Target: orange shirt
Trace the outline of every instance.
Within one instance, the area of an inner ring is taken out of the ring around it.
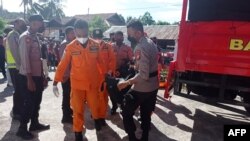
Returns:
[[[104,66],[103,70],[104,70],[103,74],[108,73],[106,72],[110,71],[114,72],[116,68],[116,60],[115,53],[113,47],[113,45],[101,40],[98,42],[100,42],[101,52],[101,56],[103,60],[104,65],[103,68]]]
[[[71,70],[70,74],[71,84],[72,89],[85,90],[89,90],[95,88],[100,88],[100,83],[101,82],[97,81],[101,79],[101,74],[103,71],[101,66],[105,66],[103,64],[103,60],[101,59],[99,43],[90,38],[89,39],[88,41],[85,49],[76,39],[69,44],[66,48],[63,57],[62,57],[57,69],[55,76],[55,81],[60,82],[62,82],[64,74],[64,73],[68,65],[71,64]]]
[[[120,47],[116,45],[114,45],[114,50],[116,54],[116,69],[121,68],[119,67],[123,65],[127,62],[125,61],[129,61],[132,60],[133,56],[133,53],[132,48],[124,44],[123,43]]]

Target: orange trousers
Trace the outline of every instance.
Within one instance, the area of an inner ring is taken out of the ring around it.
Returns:
[[[105,89],[104,91],[99,93],[98,96],[98,118],[106,118],[108,109],[108,93]]]
[[[82,90],[72,89],[71,92],[71,102],[70,100],[72,111],[73,109],[73,131],[76,132],[82,132],[84,129],[84,115],[85,103],[87,102],[89,108],[91,112],[93,119],[98,119],[99,117],[99,103],[98,105],[99,100],[98,93],[98,89],[92,89],[88,91]]]

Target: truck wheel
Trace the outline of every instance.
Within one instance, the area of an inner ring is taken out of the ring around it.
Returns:
[[[244,102],[250,104],[250,93],[248,93],[244,95],[243,100]],[[250,114],[250,107],[245,107],[246,111]]]

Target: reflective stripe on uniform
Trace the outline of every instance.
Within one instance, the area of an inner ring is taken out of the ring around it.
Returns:
[[[16,63],[12,54],[9,47],[8,43],[7,41],[6,48],[6,57],[7,67],[10,68],[16,68]]]
[[[7,67],[10,68],[16,68],[16,64],[14,63],[7,63]]]

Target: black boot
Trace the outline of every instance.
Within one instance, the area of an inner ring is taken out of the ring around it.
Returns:
[[[31,121],[31,125],[30,126],[29,131],[36,131],[41,130],[39,131],[45,130],[49,130],[50,129],[50,125],[46,124],[42,124],[38,122],[40,121],[37,120],[35,121]]]
[[[82,132],[75,132],[75,141],[83,141],[83,139]]]
[[[130,141],[138,141],[140,140],[136,138],[135,133],[130,133],[128,134],[129,140]]]
[[[61,123],[66,123],[73,124],[73,119],[74,118],[70,117],[63,116],[62,121],[61,119]]]
[[[100,118],[99,121],[100,125],[103,126],[107,126],[107,124],[104,118]]]
[[[35,137],[31,134],[33,133],[28,132],[27,127],[27,125],[21,124],[16,134],[16,135],[20,137],[24,140],[30,140],[34,138]]]
[[[101,125],[99,119],[96,119],[94,120],[95,126],[96,131],[100,131],[101,129]]]

